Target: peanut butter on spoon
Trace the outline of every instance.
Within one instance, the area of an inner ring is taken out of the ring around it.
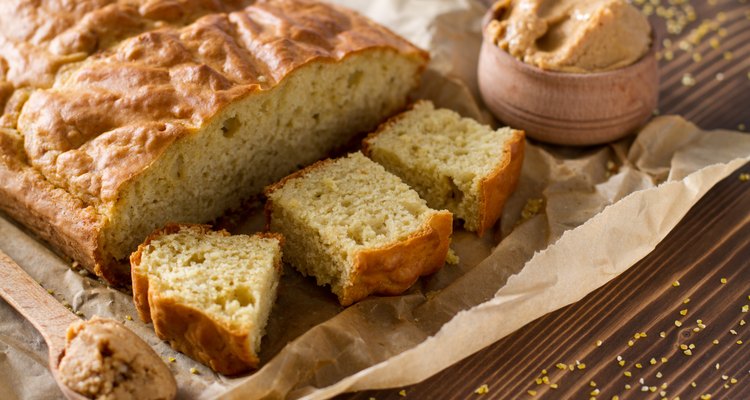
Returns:
[[[646,17],[625,0],[500,0],[493,7],[495,19],[486,27],[490,36],[499,47],[520,60],[543,69],[562,72],[585,73],[603,72],[622,68],[635,63],[649,51],[651,44],[651,28]]]
[[[133,333],[118,322],[112,320],[95,317],[88,321],[75,322],[68,328],[66,340],[65,353],[59,364],[59,378],[69,388],[87,398],[103,400],[166,400],[173,399],[176,394],[176,384],[174,378],[166,365],[149,346]]]

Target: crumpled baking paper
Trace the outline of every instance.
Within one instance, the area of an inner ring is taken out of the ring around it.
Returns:
[[[209,369],[174,351],[155,336],[151,326],[138,322],[130,295],[109,288],[85,273],[79,273],[8,217],[0,214],[0,247],[64,304],[88,318],[96,314],[121,320],[166,358],[176,358],[169,364],[179,383],[179,398],[327,398],[346,391],[393,387],[416,383],[505,336],[538,317],[576,301],[617,276],[653,250],[703,194],[750,159],[750,136],[728,131],[705,132],[676,116],[653,119],[636,137],[598,148],[572,149],[529,144],[519,188],[509,200],[496,233],[480,238],[458,229],[452,244],[461,261],[423,280],[401,297],[371,298],[344,310],[327,290],[287,268],[262,346],[262,368],[251,375],[230,378],[213,374]],[[337,0],[384,24],[432,52],[433,60],[418,95],[488,123],[492,120],[477,100],[475,68],[481,39],[480,23],[484,8],[479,1],[459,0]],[[4,302],[0,303],[0,392],[5,399],[49,399],[62,397],[46,367],[46,348],[39,334]],[[260,209],[251,211],[238,232],[251,232],[262,228]]]

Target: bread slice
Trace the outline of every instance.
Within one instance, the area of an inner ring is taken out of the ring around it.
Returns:
[[[169,225],[150,235],[131,257],[134,301],[140,317],[145,322],[153,322],[156,333],[159,337],[170,342],[172,347],[224,374],[236,374],[258,366],[258,354],[266,323],[274,303],[281,272],[281,236],[272,234],[230,235],[225,231],[213,231],[207,225]]]
[[[0,208],[82,265],[113,284],[129,284],[128,257],[153,230],[171,221],[207,223],[260,194],[265,186],[324,157],[357,134],[367,132],[406,105],[408,93],[417,86],[428,55],[385,28],[352,11],[323,2],[304,0],[151,1],[100,1],[63,9],[55,2],[24,2],[4,8],[1,20],[19,24],[0,24],[0,107],[0,178]],[[33,37],[17,32],[44,32]]]
[[[285,236],[284,259],[305,275],[315,276],[318,285],[329,285],[342,305],[349,305],[372,294],[396,295],[404,292],[421,276],[437,272],[445,263],[452,232],[452,216],[450,212],[430,209],[418,195],[398,178],[358,152],[340,159],[322,161],[292,175],[267,189],[266,211],[268,228]]]
[[[364,153],[402,179],[419,193],[430,207],[449,210],[464,221],[464,228],[482,234],[493,226],[500,217],[506,200],[516,187],[523,162],[525,141],[523,131],[506,128],[496,130],[446,109],[436,109],[430,101],[421,101],[414,104],[410,110],[394,117],[365,139],[363,146]]]

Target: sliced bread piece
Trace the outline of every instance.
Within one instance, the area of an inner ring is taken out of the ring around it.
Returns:
[[[151,234],[130,257],[135,305],[143,322],[153,322],[157,336],[170,342],[173,348],[207,365],[219,373],[230,375],[239,373],[258,366],[258,354],[266,323],[275,300],[281,270],[281,236],[271,234],[231,235],[225,231],[213,231],[207,225],[180,225],[172,224]]]
[[[501,216],[505,201],[517,185],[523,161],[525,141],[523,131],[506,128],[496,130],[446,109],[436,109],[430,101],[421,101],[414,104],[411,109],[387,121],[377,131],[366,138],[363,145],[363,152],[415,189],[430,207],[449,210],[464,221],[464,229],[482,234],[493,226]]]
[[[268,229],[285,235],[284,259],[305,275],[314,276],[319,285],[329,285],[342,305],[349,305],[372,294],[396,295],[404,292],[421,276],[437,272],[445,263],[452,232],[452,216],[451,212],[431,210],[418,195],[397,177],[387,172],[384,168],[358,152],[340,159],[322,161],[292,175],[266,189],[268,200],[266,207]]]

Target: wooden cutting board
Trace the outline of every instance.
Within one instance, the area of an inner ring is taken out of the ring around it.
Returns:
[[[750,399],[750,312],[744,307],[750,304],[750,181],[740,180],[741,173],[750,173],[748,164],[713,188],[650,255],[613,281],[577,303],[540,318],[515,333],[420,384],[409,387],[344,395],[340,399],[499,399],[578,399],[677,398]],[[660,101],[659,114],[679,114],[706,129],[750,130],[750,0],[692,1],[696,17],[679,32],[667,33],[667,14],[688,10],[685,5],[670,6],[677,1],[634,1],[641,8],[653,6],[651,19],[662,44]],[[675,30],[677,17],[668,24]]]

